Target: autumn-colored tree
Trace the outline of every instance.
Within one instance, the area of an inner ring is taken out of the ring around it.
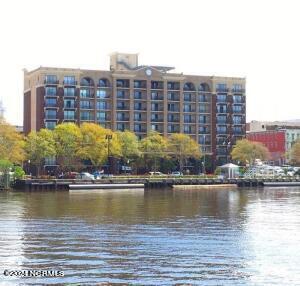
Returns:
[[[239,161],[242,163],[247,164],[247,163],[251,165],[254,163],[255,159],[267,160],[270,156],[269,151],[262,143],[258,142],[252,142],[246,139],[242,139],[242,140],[237,141],[237,143],[233,148],[232,153],[231,151],[231,156],[233,160]]]
[[[77,152],[80,145],[81,138],[82,136],[79,128],[76,124],[72,123],[64,123],[56,126],[53,132],[56,148],[56,152],[59,159],[60,164],[63,169],[68,170],[72,169],[72,167],[76,166]]]
[[[141,142],[141,150],[143,155],[147,165],[148,166],[152,168],[153,166],[155,172],[157,167],[157,162],[158,162],[160,158],[164,158],[167,156],[167,152],[166,154],[168,143],[167,145],[167,140],[157,132],[155,131],[151,131],[148,135],[148,136],[142,139]]]
[[[55,143],[53,133],[52,131],[46,129],[42,129],[38,132],[31,132],[27,137],[25,141],[25,145],[26,157],[30,160],[32,164],[36,166],[37,170],[37,176],[39,176],[40,170],[41,167],[46,157],[47,158],[52,157],[56,155]]]
[[[133,160],[140,156],[141,153],[139,149],[139,142],[137,136],[132,132],[127,130],[123,132],[118,131],[116,134],[118,137],[119,142],[121,147],[121,154],[122,158],[126,161],[131,160]]]
[[[290,153],[291,157],[291,161],[296,164],[299,164],[300,162],[300,140],[297,140],[293,145]]]
[[[188,135],[179,133],[173,133],[168,139],[168,152],[169,150],[171,156],[177,160],[178,160],[180,167],[181,171],[183,167],[183,163],[187,161],[190,158],[199,159],[201,158],[201,154],[200,145]]]
[[[91,123],[84,123],[80,126],[81,136],[82,134],[79,148],[76,154],[82,159],[87,159],[91,162],[94,167],[98,167],[102,165],[106,161],[108,156],[107,147],[107,141],[106,136],[108,132],[106,129],[97,124]]]
[[[25,157],[25,153],[23,148],[24,146],[24,141],[22,135],[21,135],[17,132],[16,132],[15,128],[8,123],[2,118],[0,118],[0,159],[4,159],[9,161],[13,163],[20,164],[22,163]]]

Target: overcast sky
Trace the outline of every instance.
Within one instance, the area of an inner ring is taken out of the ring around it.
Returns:
[[[176,71],[188,74],[209,75],[240,76],[247,78],[247,120],[279,120],[300,118],[300,88],[298,88],[300,63],[300,1],[286,0],[282,1],[252,0],[187,0],[181,1],[169,0],[140,0],[100,1],[84,0],[80,1],[62,0],[41,1],[33,0],[20,1],[12,0],[0,0],[0,27],[1,31],[0,62],[1,98],[5,107],[8,121],[15,124],[22,124],[23,112],[23,68],[32,69],[41,66],[104,69],[109,69],[109,54],[114,51],[125,52],[139,52],[139,64],[176,66]]]

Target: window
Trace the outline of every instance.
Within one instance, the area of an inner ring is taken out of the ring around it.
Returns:
[[[118,79],[116,82],[117,87],[125,88],[129,88],[129,80],[125,79]]]
[[[241,126],[233,126],[233,127],[232,131],[233,129],[233,134],[242,134],[243,131]]]
[[[192,94],[188,93],[184,93],[184,101],[188,101],[188,102],[192,101]]]
[[[83,100],[85,101],[80,101],[80,108],[83,109],[93,109],[93,103],[87,100]]]
[[[58,83],[57,78],[57,76],[55,75],[46,75],[45,78],[45,83],[50,84],[56,84]]]
[[[199,133],[201,134],[205,134],[210,133],[208,131],[208,127],[206,126],[200,126],[199,129]]]
[[[225,124],[227,121],[227,116],[225,115],[218,115],[217,118],[217,123],[220,124]]]
[[[220,113],[226,113],[227,111],[227,105],[221,104],[217,106],[217,112]]]
[[[75,111],[73,110],[64,110],[64,119],[69,120],[74,120],[75,118]]]
[[[187,123],[192,123],[192,116],[190,115],[184,115],[184,122]]]
[[[137,132],[142,132],[142,128],[141,124],[134,124],[134,131]]]
[[[226,83],[218,83],[216,86],[216,91],[219,92],[227,92],[228,90],[227,91],[227,87]]]
[[[209,123],[209,116],[205,115],[199,115],[199,123],[204,124]]]
[[[54,121],[46,121],[45,124],[45,128],[52,130],[55,128],[56,124],[56,122]]]
[[[94,120],[93,112],[85,111],[81,111],[80,114],[80,120],[87,120],[91,121]]]
[[[134,98],[137,99],[142,99],[142,92],[140,91],[134,91]]]
[[[241,84],[233,84],[232,89],[233,92],[242,92],[243,91],[242,86]]]
[[[96,103],[96,109],[100,110],[101,109],[108,109],[109,107],[108,103],[104,101],[100,101]]]
[[[64,76],[64,84],[67,85],[76,85],[75,78],[75,76]]]
[[[242,106],[238,105],[233,105],[233,112],[236,113],[242,113]]]
[[[209,113],[209,106],[208,105],[204,105],[200,104],[199,107],[199,112],[202,113]]]
[[[168,99],[168,100],[177,101],[179,101],[179,94],[175,92],[169,92],[167,93]]]
[[[151,130],[156,131],[158,131],[159,127],[157,124],[152,124],[151,126]]]
[[[179,110],[179,105],[177,104],[170,103],[172,104],[168,104],[168,111],[173,111],[178,112]]]
[[[48,96],[55,96],[57,95],[57,91],[56,87],[46,87],[45,90],[45,95]]]
[[[146,81],[144,80],[134,80],[134,88],[146,88]]]
[[[238,116],[234,115],[233,118],[233,123],[236,124],[242,124],[242,116]]]
[[[226,102],[227,98],[226,94],[217,94],[217,102],[224,102],[222,103]]]
[[[168,82],[167,84],[167,88],[170,90],[180,90],[180,83],[178,82]]]
[[[117,109],[121,110],[126,109],[125,103],[122,101],[118,101],[117,104]]]
[[[142,114],[140,113],[134,113],[134,120],[137,121],[141,121],[142,119]]]
[[[163,82],[161,81],[151,81],[151,89],[163,89]]]
[[[208,95],[202,94],[200,94],[199,97],[199,101],[202,102],[208,102],[209,100],[209,99]]]
[[[64,108],[75,108],[75,100],[73,99],[64,99]]]
[[[184,128],[184,133],[191,134],[192,132],[192,127],[189,125],[185,125],[183,126]]]
[[[64,88],[64,96],[69,96],[74,97],[75,95],[75,88]]]
[[[222,134],[227,133],[227,127],[225,126],[217,126],[217,133]]]
[[[117,130],[122,131],[126,130],[125,129],[125,124],[123,123],[117,123]]]
[[[97,90],[96,94],[97,98],[104,99],[104,98],[108,98],[107,91],[105,90]]]
[[[80,97],[84,98],[88,98],[92,96],[91,95],[90,89],[80,89]]]
[[[48,119],[56,119],[56,112],[57,114],[56,110],[52,109],[48,109],[50,110],[46,110],[45,113],[45,118]]]
[[[106,79],[100,79],[99,82],[99,87],[109,87],[110,85],[109,81]]]
[[[48,107],[55,107],[57,102],[56,103],[56,98],[46,98],[45,101],[45,106]]]
[[[183,109],[184,112],[191,112],[192,110],[192,106],[189,104],[184,104]]]
[[[242,96],[240,95],[233,95],[233,102],[236,103],[242,103]]]
[[[117,93],[117,97],[120,98],[125,98],[125,90],[118,90]]]
[[[157,103],[152,103],[151,106],[151,110],[154,111],[158,111],[159,109],[159,104]]]
[[[125,113],[121,112],[117,112],[117,120],[124,121],[130,120],[129,119],[129,118],[128,115],[127,117]]]
[[[137,110],[142,110],[142,103],[140,102],[135,102],[134,105],[134,109]]]
[[[104,112],[97,112],[97,121],[105,121],[106,119],[106,113]]]

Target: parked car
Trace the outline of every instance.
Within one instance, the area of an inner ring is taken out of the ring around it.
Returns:
[[[91,174],[87,172],[83,172],[79,173],[76,177],[76,179],[89,180],[95,180],[95,179],[94,175]]]
[[[183,176],[183,173],[179,171],[174,171],[170,174],[173,176]]]
[[[102,171],[96,171],[91,175],[93,175],[95,179],[101,179],[103,177],[104,173],[103,169]]]
[[[60,179],[75,179],[78,174],[79,176],[79,173],[77,172],[66,172],[68,173],[61,174],[57,177]]]
[[[148,173],[150,174],[148,175],[153,176],[163,176],[166,175],[161,172],[157,171],[156,172],[152,171]]]

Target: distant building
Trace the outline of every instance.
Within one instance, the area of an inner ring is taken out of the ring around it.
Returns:
[[[274,130],[272,131],[250,132],[246,134],[247,139],[254,142],[259,142],[266,146],[268,148],[271,157],[270,160],[274,165],[281,165],[285,163],[286,143],[286,135],[285,131],[280,131]]]
[[[297,128],[299,127],[300,129],[300,120],[296,120],[292,121],[293,120],[289,121],[252,121],[247,123],[246,126],[246,131],[249,132],[257,132],[271,130],[285,129],[286,127],[291,128],[293,127]]]
[[[263,143],[269,150],[271,154],[271,160],[275,164],[279,164],[288,163],[290,159],[289,154],[293,145],[297,141],[295,140],[300,140],[300,122],[294,121],[296,122],[259,122],[255,122],[252,126],[252,131],[247,132],[246,136],[248,140]],[[257,129],[259,131],[253,131]],[[251,128],[251,121],[250,126],[251,130]]]
[[[114,130],[131,130],[140,138],[145,137],[153,129],[164,136],[168,136],[173,133],[183,133],[187,134],[201,144],[204,152],[212,157],[213,162],[221,165],[229,161],[231,148],[237,140],[245,138],[246,99],[245,94],[245,78],[190,75],[170,72],[174,67],[138,65],[138,54],[129,54],[113,53],[110,58],[110,70],[89,70],[62,68],[53,68],[41,67],[32,71],[24,71],[24,131],[27,135],[30,131],[45,128],[53,129],[57,124],[65,122],[73,122],[79,125],[84,122],[93,122]]]

